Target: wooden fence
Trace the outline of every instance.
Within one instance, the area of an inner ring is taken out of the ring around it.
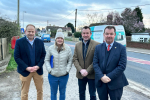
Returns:
[[[7,38],[0,38],[0,61],[5,59],[9,52],[9,50]]]

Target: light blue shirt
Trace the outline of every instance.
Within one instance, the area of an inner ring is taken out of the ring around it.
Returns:
[[[85,43],[83,39],[83,43],[85,44],[85,47],[88,41],[86,42]]]
[[[111,49],[114,43],[114,41],[110,44],[110,49]],[[108,48],[109,43],[108,45],[105,41],[106,44],[107,50]]]
[[[32,45],[31,46],[33,45],[35,38],[34,36],[34,38],[31,42],[26,36],[28,42]]]

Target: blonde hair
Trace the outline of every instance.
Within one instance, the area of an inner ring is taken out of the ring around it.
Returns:
[[[62,48],[65,49],[65,45],[63,41]],[[57,48],[58,47],[55,39],[55,48]]]

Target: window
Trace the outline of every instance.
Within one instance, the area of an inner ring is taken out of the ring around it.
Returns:
[[[42,37],[50,37],[50,35],[45,35]]]
[[[144,38],[144,42],[147,42],[148,39],[146,38]]]
[[[143,38],[140,38],[140,42],[144,42]]]

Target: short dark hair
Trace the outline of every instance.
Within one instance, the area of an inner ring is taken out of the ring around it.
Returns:
[[[113,26],[107,26],[104,30],[104,34],[105,32],[105,30],[108,29],[114,29],[115,34],[116,32],[116,28]]]
[[[81,29],[83,30],[84,29],[89,29],[91,34],[91,30],[89,26],[85,26]]]
[[[28,24],[26,27],[26,31],[28,27],[29,26],[33,26],[34,28],[36,27],[32,24]]]

